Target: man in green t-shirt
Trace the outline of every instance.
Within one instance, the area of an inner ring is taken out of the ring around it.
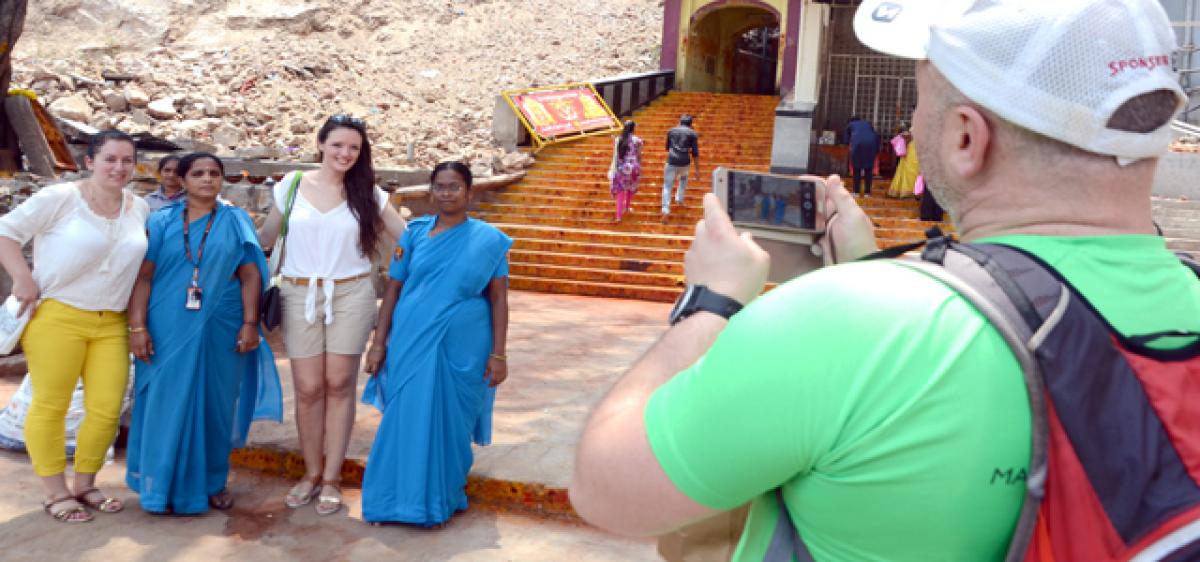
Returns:
[[[887,262],[847,263],[802,276],[761,297],[769,258],[749,237],[739,236],[711,194],[684,267],[695,303],[708,302],[677,322],[617,384],[594,412],[579,443],[571,499],[579,514],[600,527],[628,535],[659,535],[752,501],[751,512],[734,560],[762,560],[781,512],[772,492],[779,487],[808,550],[819,560],[1002,560],[1021,507],[1030,447],[1030,415],[1020,367],[998,332],[956,292],[919,272]],[[1185,99],[1168,61],[1175,40],[1161,6],[1153,0],[865,0],[856,15],[855,30],[867,46],[916,60],[919,101],[913,121],[927,184],[948,210],[963,241],[1007,244],[1028,251],[1058,270],[1122,335],[1200,330],[1200,283],[1167,249],[1152,224],[1150,194],[1157,160],[1169,143],[1168,123]],[[843,262],[876,250],[870,222],[835,176],[829,179],[826,206],[840,215],[829,233]],[[1174,338],[1159,345],[1185,346],[1195,338]]]

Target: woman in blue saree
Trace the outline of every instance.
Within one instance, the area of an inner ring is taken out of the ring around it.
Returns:
[[[472,178],[469,168],[457,162],[442,162],[431,174],[431,197],[440,213],[411,221],[396,250],[390,269],[390,284],[382,302],[375,337],[365,369],[374,374],[364,393],[364,402],[376,405],[384,414],[368,459],[363,485],[362,507],[364,520],[373,523],[397,522],[422,526],[441,525],[456,512],[467,509],[465,485],[473,459],[471,442],[486,446],[491,441],[491,419],[495,388],[507,378],[505,349],[508,319],[507,289],[509,237],[492,226],[467,216]]]
[[[156,513],[197,514],[212,508],[229,509],[234,499],[226,488],[231,448],[243,444],[252,419],[281,419],[282,405],[279,381],[270,348],[262,340],[258,327],[258,305],[265,278],[266,266],[253,223],[245,211],[218,200],[224,174],[223,164],[212,154],[198,153],[183,157],[177,168],[187,194],[185,199],[153,214],[147,222],[149,246],[129,303],[130,348],[136,357],[135,397],[127,457],[127,485],[139,494],[142,509]]]

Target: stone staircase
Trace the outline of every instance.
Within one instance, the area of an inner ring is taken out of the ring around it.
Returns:
[[[479,204],[478,217],[494,224],[515,239],[510,256],[511,288],[554,293],[670,302],[677,298],[682,286],[682,262],[697,220],[702,216],[701,196],[711,190],[711,171],[718,166],[765,172],[769,169],[776,97],[683,92],[672,92],[639,111],[632,118],[638,123],[636,134],[644,139],[643,180],[633,202],[634,211],[620,224],[613,224],[614,208],[606,173],[611,160],[612,136],[593,137],[544,149],[524,179],[498,193],[493,200]],[[693,114],[700,137],[701,179],[690,179],[683,207],[673,206],[669,224],[660,224],[661,185],[666,156],[665,135],[683,113]],[[917,203],[912,200],[892,200],[878,195],[861,200],[875,222],[881,244],[889,245],[921,239],[927,224],[917,220]],[[887,191],[884,182],[876,182],[876,192]]]
[[[1156,197],[1153,201],[1153,212],[1156,221],[1162,229],[1169,248],[1175,251],[1189,252],[1200,257],[1200,201],[1194,201],[1179,199],[1160,198]]]

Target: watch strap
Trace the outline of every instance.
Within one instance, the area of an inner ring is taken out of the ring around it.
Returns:
[[[743,305],[734,299],[711,290],[702,285],[696,285],[688,288],[683,297],[686,301],[681,303],[678,312],[672,319],[672,325],[698,312],[703,311],[716,314],[726,319],[730,318],[742,309]]]

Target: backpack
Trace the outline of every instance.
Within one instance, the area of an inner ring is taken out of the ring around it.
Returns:
[[[928,242],[887,250],[870,257],[894,257],[925,244],[921,257],[893,260],[942,281],[974,305],[1002,335],[1022,366],[1031,409],[1032,446],[1023,507],[1006,556],[1006,562],[1184,561],[1200,559],[1200,408],[1194,405],[1200,384],[1200,340],[1177,350],[1152,349],[1148,344],[1160,338],[1198,334],[1175,332],[1123,337],[1055,270],[1030,253],[1002,245],[959,243],[931,228]],[[813,561],[776,489],[781,514],[764,562]],[[1200,264],[1182,253],[1179,259],[1200,277]]]

